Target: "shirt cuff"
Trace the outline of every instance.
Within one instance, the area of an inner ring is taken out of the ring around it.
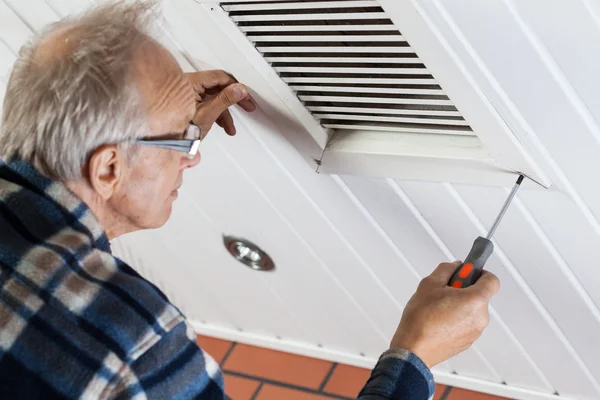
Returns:
[[[380,358],[371,375],[369,380],[361,392],[359,398],[373,396],[384,399],[405,400],[425,400],[433,397],[435,387],[433,377],[430,370],[419,357],[407,350],[401,349],[392,349],[385,352]]]

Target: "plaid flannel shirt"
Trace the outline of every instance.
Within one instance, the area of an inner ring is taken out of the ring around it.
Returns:
[[[109,243],[103,229],[88,207],[79,200],[63,185],[45,178],[26,163],[15,161],[0,164],[0,399],[104,398],[171,399],[197,398],[224,399],[223,380],[216,362],[196,346],[194,333],[179,310],[171,304],[159,289],[141,277],[125,263],[111,255]]]
[[[102,227],[86,205],[78,199],[62,184],[43,177],[31,165],[17,160],[7,163],[0,161],[0,399],[106,398],[165,399],[225,399],[222,375],[216,362],[196,346],[194,333],[179,310],[169,302],[162,292],[121,260],[112,256],[109,243]],[[415,356],[407,351],[396,350],[384,353],[360,396],[361,400],[395,399],[402,400],[426,400],[433,396],[433,380],[427,367]]]

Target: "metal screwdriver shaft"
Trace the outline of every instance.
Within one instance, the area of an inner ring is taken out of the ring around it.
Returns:
[[[480,277],[485,264],[488,259],[493,252],[494,246],[491,239],[497,228],[504,216],[524,179],[524,175],[520,175],[486,237],[478,237],[475,241],[472,248],[464,262],[456,271],[447,285],[457,288],[465,288],[470,286],[477,281]]]
[[[486,239],[490,240],[495,232],[505,214],[508,209],[520,186],[524,178],[524,175],[520,175],[517,181],[511,191],[508,197],[501,210],[489,231],[486,237]]]

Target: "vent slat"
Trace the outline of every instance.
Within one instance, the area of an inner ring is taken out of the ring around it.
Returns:
[[[357,115],[347,114],[325,113],[314,113],[313,116],[319,119],[327,119],[343,121],[361,121],[384,122],[411,123],[420,124],[452,125],[457,126],[468,126],[467,122],[463,120],[459,120],[431,118],[424,117],[420,118],[395,116],[371,115]]]
[[[436,110],[412,110],[407,109],[403,110],[399,109],[372,108],[358,107],[323,106],[322,106],[308,105],[307,110],[314,112],[336,112],[362,114],[379,114],[402,115],[412,115],[435,116],[457,117],[461,117],[461,115],[458,111]]]
[[[458,130],[436,129],[412,127],[402,127],[372,124],[323,124],[324,127],[330,129],[364,130],[379,131],[389,131],[409,133],[436,134],[446,134],[475,136],[473,134],[469,134],[469,131]]]
[[[287,83],[296,83],[305,84],[318,83],[341,84],[361,84],[384,85],[403,85],[407,84],[424,85],[435,85],[436,83],[435,79],[416,79],[394,78],[356,78],[334,77],[282,77],[282,80]]]
[[[323,37],[323,35],[307,36],[309,35],[293,36],[292,35],[286,36],[247,36],[247,38],[253,42],[365,42],[372,46],[374,42],[401,42],[405,41],[402,35],[398,34],[399,35],[352,35],[330,36]]]
[[[289,2],[267,3],[226,4],[222,4],[222,8],[226,11],[230,12],[239,11],[275,10],[292,10],[303,9],[344,8],[369,7],[380,7],[377,1],[331,1],[327,2]]]
[[[427,75],[428,71],[424,68],[365,68],[343,67],[312,67],[296,66],[292,67],[288,66],[284,67],[279,67],[277,66],[273,68],[278,72],[309,73],[325,73],[348,74],[356,73],[359,74],[392,74],[415,75]]]
[[[266,60],[270,62],[289,63],[344,63],[369,63],[392,64],[422,64],[421,60],[417,58],[399,58],[371,57],[373,58],[365,57],[265,57]]]
[[[327,14],[323,13],[315,14],[275,14],[253,15],[243,15],[229,16],[235,22],[260,21],[295,21],[318,20],[336,20],[334,21],[344,20],[388,19],[387,15],[382,12],[369,12],[365,13],[335,13]]]
[[[279,42],[276,45],[271,47],[264,44],[257,46],[257,50],[262,53],[358,53],[387,54],[391,53],[396,54],[414,54],[414,50],[408,46],[373,47],[371,43],[369,46],[352,47],[348,46],[342,47],[337,47],[333,46],[329,47],[323,47],[319,46],[315,47],[281,46]]]
[[[290,85],[290,88],[295,91],[318,92],[331,92],[354,93],[390,94],[424,95],[446,95],[441,89],[425,89],[403,88],[393,87],[395,88],[367,87],[345,86],[319,86],[297,85]]]
[[[340,32],[363,32],[386,31],[397,31],[394,25],[390,24],[388,25],[282,25],[266,25],[240,26],[239,29],[243,32],[247,33],[256,32],[310,32],[325,31]]]
[[[320,102],[360,103],[389,104],[400,104],[407,105],[411,104],[420,105],[447,106],[451,106],[454,104],[449,100],[427,99],[414,99],[396,98],[374,97],[336,96],[299,95],[298,97],[303,101]]]
[[[263,58],[295,94],[304,106],[323,127],[339,132],[361,130],[414,133],[437,135],[474,135],[470,127],[402,33],[385,12],[377,0],[307,0],[301,1],[273,0],[220,3],[221,6]]]

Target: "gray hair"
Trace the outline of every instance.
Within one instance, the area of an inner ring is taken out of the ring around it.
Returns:
[[[148,131],[144,108],[132,78],[132,63],[135,51],[148,37],[156,14],[154,2],[134,0],[110,3],[94,8],[79,15],[66,18],[49,26],[42,34],[23,47],[15,64],[9,80],[4,102],[2,127],[0,134],[0,157],[6,160],[18,158],[31,163],[44,174],[56,179],[67,181],[81,178],[82,169],[91,153],[101,145],[127,142],[146,135]],[[40,63],[38,52],[44,44],[44,38],[67,30],[73,33],[72,37],[66,37],[65,43],[73,39],[72,46],[61,59],[53,55]]]

